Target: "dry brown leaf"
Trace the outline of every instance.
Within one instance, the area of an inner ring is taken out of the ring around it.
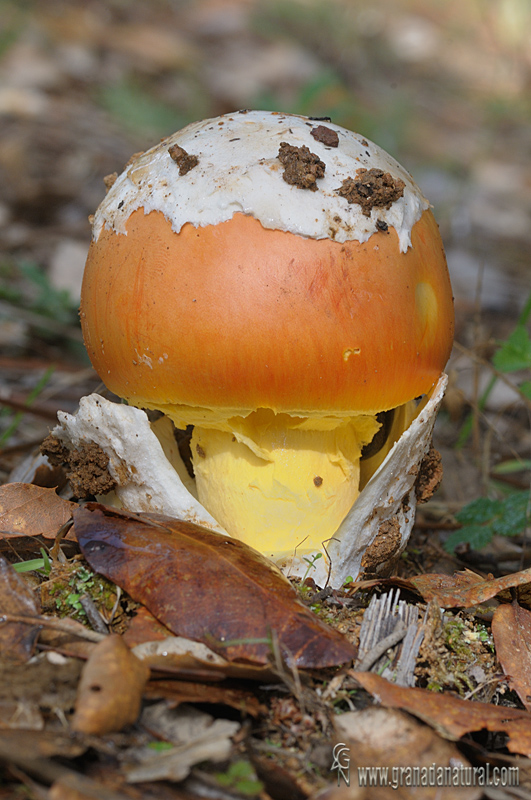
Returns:
[[[24,581],[4,558],[0,557],[0,616],[28,617],[28,621],[11,621],[3,619],[0,623],[0,657],[3,662],[23,663],[31,658],[40,629],[40,625],[36,621],[40,610],[35,595]]]
[[[77,507],[76,503],[67,501],[59,497],[54,489],[42,487],[24,483],[13,483],[0,486],[0,538],[27,536],[41,536],[51,539],[55,538],[60,527],[71,518],[72,510]],[[73,533],[69,532],[65,538],[74,539]]]
[[[78,797],[88,800],[127,800],[125,796],[116,794],[106,789],[106,787],[87,778],[59,763],[52,757],[59,756],[63,759],[73,759],[85,752],[86,747],[83,742],[75,741],[71,735],[48,729],[44,731],[12,730],[0,732],[0,762],[4,765],[9,764],[11,771],[16,774],[17,767],[27,776],[31,776],[45,783],[70,777],[72,786],[87,788],[85,795],[46,793],[47,800],[74,800]],[[9,796],[16,794],[16,790],[9,792]],[[42,796],[36,794],[31,796]]]
[[[218,682],[226,679],[251,680],[269,683],[279,682],[279,675],[267,666],[257,666],[246,663],[230,662],[207,647],[203,643],[172,635],[163,641],[148,642],[135,646],[133,651],[151,670],[163,676],[181,679],[208,682]]]
[[[510,590],[518,586],[518,599],[521,605],[531,607],[531,568],[498,578],[480,576],[470,570],[459,571],[452,575],[444,574],[425,574],[406,579],[394,576],[390,578],[380,577],[368,580],[354,582],[349,585],[349,594],[370,590],[376,587],[387,588],[399,588],[421,596],[428,602],[434,598],[441,607],[448,608],[464,607],[468,608],[478,605],[496,597],[505,602],[511,602]]]
[[[444,608],[462,607],[466,608],[475,606],[485,602],[513,587],[522,587],[531,583],[531,568],[498,578],[484,578],[468,570],[456,573],[452,576],[441,574],[419,575],[411,579],[411,583],[427,602],[434,599]]]
[[[159,699],[163,698],[171,702],[172,706],[176,706],[182,703],[196,703],[225,705],[236,709],[245,715],[256,717],[267,712],[267,707],[261,703],[253,692],[228,686],[224,686],[189,681],[169,680],[157,680],[148,682],[144,695],[147,699]]]
[[[122,794],[110,793],[102,784],[92,783],[81,776],[71,774],[67,774],[57,779],[52,785],[47,795],[47,800],[127,800],[126,796]]]
[[[119,731],[126,726],[135,722],[139,714],[143,690],[149,678],[150,669],[132,654],[119,636],[113,634],[101,641],[93,650],[83,670],[79,686],[72,726],[73,730],[87,734],[102,735],[106,733]]]
[[[400,687],[373,673],[350,670],[349,674],[384,706],[391,708],[399,708],[412,714],[436,729],[445,738],[456,740],[468,733],[484,729],[494,732],[505,732],[508,737],[507,747],[510,752],[517,753],[531,757],[531,715],[526,711],[465,700],[446,694],[439,694],[420,688]]]
[[[277,758],[272,754],[265,754],[253,749],[251,745],[250,752],[251,762],[259,779],[264,784],[265,790],[264,794],[265,798],[279,798],[279,800],[314,800],[321,800],[321,793],[315,795],[307,773],[293,763],[286,765],[282,762],[282,758]],[[344,800],[358,800],[358,795],[350,795]]]
[[[146,642],[161,641],[172,635],[171,631],[160,622],[144,607],[141,607],[136,610],[135,615],[129,622],[128,627],[122,637],[127,645],[131,648]]]
[[[509,686],[516,691],[520,699],[528,711],[531,711],[531,612],[514,603],[501,605],[495,610],[492,622],[492,631],[494,639],[497,657],[502,667],[504,673],[508,678]]]
[[[131,800],[131,796],[129,792],[125,794],[110,788],[104,784],[73,771],[74,770],[64,770],[64,773],[50,786],[50,790],[46,796],[46,800]],[[177,795],[174,800],[180,800]]]
[[[141,606],[136,613],[122,639],[151,670],[179,679],[208,682],[218,682],[227,678],[272,683],[279,681],[279,675],[266,667],[228,661],[212,651],[202,643],[175,636],[164,626],[145,608]]]
[[[71,770],[62,770],[62,774],[55,780],[46,796],[46,800],[130,800],[130,795],[115,791],[102,783],[94,780]]]
[[[204,643],[230,661],[244,661],[254,664],[266,664],[272,652],[272,637],[277,637],[283,656],[300,668],[318,668],[352,661],[356,651],[346,638],[322,622],[298,600],[296,592],[276,567],[265,557],[239,540],[218,534],[194,524],[157,514],[127,514],[92,502],[74,512],[76,535],[84,555],[91,567],[125,589],[132,598],[144,605],[175,634]]]
[[[335,785],[331,785],[318,794],[315,800],[374,800],[375,796],[373,787],[362,787],[354,785],[347,786],[344,782],[339,786]]]
[[[108,37],[114,50],[127,56],[141,69],[152,71],[173,69],[185,66],[190,63],[193,56],[193,49],[188,40],[183,34],[172,26],[168,28],[156,25],[128,23],[122,23],[109,28]]]

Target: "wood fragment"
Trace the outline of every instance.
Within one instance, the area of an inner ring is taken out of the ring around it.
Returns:
[[[86,594],[81,596],[79,601],[94,631],[103,635],[107,635],[109,631],[102,616],[93,600],[89,595]]]
[[[0,621],[5,622],[18,622],[30,625],[37,625],[55,629],[66,634],[74,635],[93,642],[99,642],[106,637],[101,634],[91,631],[75,621],[70,619],[60,619],[49,617],[42,615],[31,616],[23,615],[1,614]]]
[[[360,633],[360,642],[358,660],[355,668],[360,671],[377,670],[385,668],[384,657],[388,649],[403,641],[392,668],[393,680],[399,685],[414,685],[414,671],[418,652],[424,636],[424,631],[418,620],[418,608],[400,599],[400,588],[380,596],[374,595],[364,617]]]
[[[399,622],[393,631],[376,644],[371,649],[356,666],[356,669],[361,672],[369,670],[380,657],[385,654],[387,650],[401,641],[406,636],[407,628],[403,623]]]

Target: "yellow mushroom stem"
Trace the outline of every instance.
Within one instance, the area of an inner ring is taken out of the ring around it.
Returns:
[[[322,544],[333,535],[357,498],[360,490],[360,460],[362,448],[372,440],[380,426],[374,415],[362,415],[350,417],[304,418],[275,413],[267,409],[260,409],[245,417],[236,417],[207,427],[195,426],[191,446],[198,498],[211,515],[232,535],[276,558],[295,551],[299,554],[322,549]]]

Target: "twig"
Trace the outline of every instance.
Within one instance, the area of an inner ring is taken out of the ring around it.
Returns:
[[[495,376],[499,380],[515,392],[520,398],[529,410],[531,410],[531,399],[524,394],[518,386],[508,379],[506,375],[497,369],[492,363],[478,355],[468,348],[455,341],[454,346],[457,350],[471,359],[475,362],[489,369]]]
[[[464,700],[468,700],[478,692],[485,687],[492,683],[499,683],[504,680],[504,676],[494,676],[494,677],[479,684],[472,690],[467,693],[463,698]]]
[[[42,757],[36,757],[32,758],[16,750],[16,746],[7,747],[0,743],[0,761],[10,766],[14,764],[25,773],[32,776],[41,782],[49,785],[53,784],[60,785],[64,797],[82,797],[88,800],[127,800],[127,796],[111,789],[98,781],[83,775],[53,760]]]
[[[36,616],[0,614],[0,625],[6,623],[19,623],[36,626],[48,627],[66,634],[77,636],[93,642],[101,642],[105,637],[104,635],[87,629],[79,623],[73,624],[73,620],[63,620],[35,615]]]
[[[474,396],[473,421],[472,427],[473,445],[474,452],[479,453],[480,434],[479,427],[479,417],[478,413],[479,407],[478,401],[479,391],[479,366],[478,362],[474,362],[473,378]],[[474,347],[477,347],[479,339],[479,334],[481,323],[481,297],[484,269],[484,264],[481,264],[477,275],[475,303],[473,322],[473,329]]]
[[[114,619],[114,617],[119,606],[121,600],[122,590],[120,586],[116,586],[116,600],[111,611],[109,618],[107,621],[107,625],[110,627]]]
[[[291,659],[289,665],[284,661],[280,648],[280,645],[277,633],[271,630],[271,645],[274,661],[274,666],[276,674],[281,678],[291,693],[295,696],[299,703],[300,709],[303,714],[305,713],[305,708],[303,699],[302,686],[299,673],[294,660],[295,659]],[[291,676],[288,671],[288,666],[291,672]]]
[[[28,398],[23,400],[14,399],[11,397],[5,397],[0,395],[0,405],[5,406],[15,411],[40,417],[49,421],[57,422],[57,409],[52,409],[36,405],[28,402]]]
[[[457,522],[447,522],[435,520],[429,520],[425,518],[421,518],[417,517],[415,520],[415,528],[422,530],[444,530],[455,531],[463,526]]]
[[[326,555],[328,562],[328,568],[327,579],[324,588],[327,589],[330,579],[332,567],[332,561],[326,547],[326,543],[333,541],[340,541],[333,536],[326,540],[321,543]]]
[[[50,551],[50,554],[54,560],[59,560],[61,551],[60,545],[62,541],[69,531],[73,525],[73,518],[71,518],[61,525],[56,535],[53,546]]]
[[[108,635],[108,628],[101,614],[97,608],[93,600],[89,595],[86,594],[80,597],[79,601],[94,631],[103,635]]]
[[[355,670],[361,672],[368,671],[373,664],[391,647],[397,644],[405,637],[407,630],[407,626],[400,622],[395,629],[390,634],[373,646],[370,650],[359,663],[355,665]]]
[[[24,321],[34,327],[45,329],[55,334],[60,335],[77,342],[83,342],[82,332],[77,327],[60,322],[54,319],[30,310],[17,307],[4,300],[0,300],[0,311],[10,317]]]
[[[0,456],[7,456],[15,454],[30,449],[34,448],[41,444],[43,439],[42,434],[40,437],[36,438],[30,440],[5,447],[0,447]]]

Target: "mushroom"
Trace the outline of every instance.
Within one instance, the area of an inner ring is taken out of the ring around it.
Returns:
[[[333,536],[354,505],[359,494],[420,410],[416,398],[430,395],[447,362],[453,338],[453,307],[451,289],[440,235],[429,205],[408,173],[378,146],[339,126],[289,114],[245,110],[190,125],[133,160],[113,184],[93,219],[93,234],[82,287],[81,323],[91,362],[108,388],[135,407],[162,411],[180,430],[193,426],[191,449],[197,499],[221,528],[277,560],[292,552],[314,552]]]

